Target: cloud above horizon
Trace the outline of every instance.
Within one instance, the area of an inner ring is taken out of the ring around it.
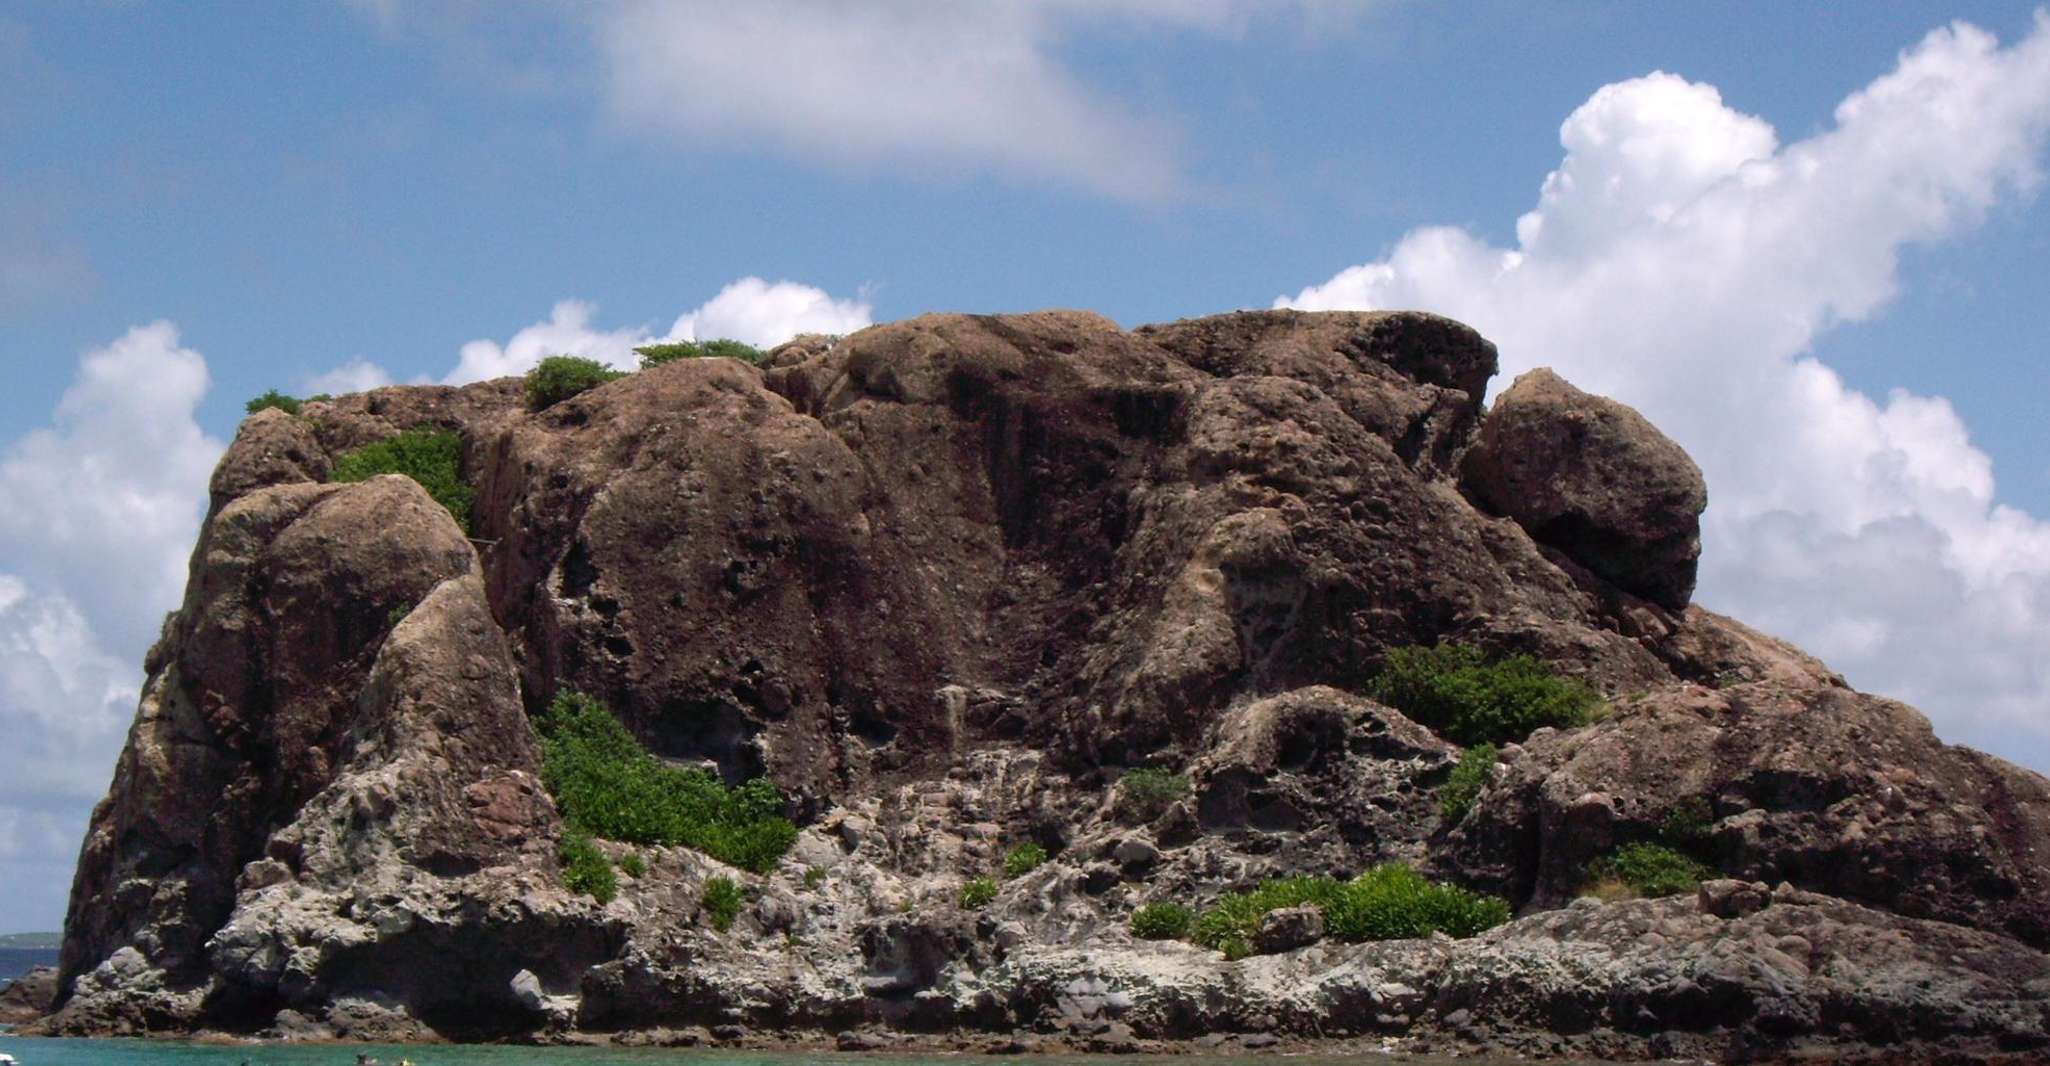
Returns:
[[[1714,88],[1663,72],[1602,87],[1559,130],[1565,155],[1517,226],[1515,247],[1496,247],[1458,227],[1413,229],[1387,253],[1274,303],[1306,309],[1414,307],[1442,312],[1472,324],[1501,347],[1504,378],[1548,364],[1582,387],[1630,402],[1691,451],[1709,480],[1699,601],[1790,639],[1829,661],[1862,688],[1904,698],[1929,714],[1943,735],[2043,765],[2050,719],[2050,522],[1996,502],[1992,465],[1947,400],[1894,390],[1881,400],[1856,391],[1811,354],[1814,340],[1833,325],[1878,316],[1898,290],[1901,250],[1966,232],[2001,200],[2034,194],[2050,122],[2050,15],[2038,12],[2031,32],[2010,47],[1962,22],[1930,33],[1887,73],[1840,103],[1831,129],[1783,146],[1771,124],[1727,107]]]
[[[755,0],[742,4],[684,5],[652,0],[624,0],[590,9],[613,115],[635,128],[656,131],[687,143],[735,146],[849,168],[979,173],[1068,186],[1124,200],[1158,201],[1186,192],[1178,132],[1173,123],[1090,90],[1056,54],[1064,39],[1105,26],[1231,34],[1255,17],[1299,13],[1336,18],[1344,5],[1321,0],[998,0],[975,3],[892,0],[855,4],[818,0]]]
[[[7,861],[14,891],[46,913],[62,913],[64,892],[91,805],[102,795],[134,710],[142,675],[141,656],[182,594],[186,562],[205,506],[207,478],[224,445],[201,430],[194,414],[210,383],[201,354],[182,345],[176,326],[162,321],[132,329],[111,344],[86,352],[47,427],[35,429],[0,449],[0,728],[11,750],[7,773],[0,776],[0,858]]]
[[[775,346],[801,333],[846,333],[868,326],[872,320],[872,306],[864,299],[838,299],[815,287],[789,281],[768,282],[752,275],[729,284],[704,304],[677,317],[665,333],[657,334],[642,326],[605,330],[593,326],[594,304],[576,299],[557,302],[546,320],[524,327],[502,344],[489,339],[472,340],[461,347],[456,367],[440,380],[445,384],[460,384],[525,373],[546,356],[568,354],[596,360],[618,369],[631,370],[640,365],[634,348],[659,341],[734,339],[759,347]],[[367,378],[382,371],[359,360],[330,374],[354,373]]]

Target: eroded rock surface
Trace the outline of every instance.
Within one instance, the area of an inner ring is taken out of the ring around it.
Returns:
[[[1692,463],[1632,411],[1530,375],[1482,415],[1495,349],[1466,327],[1428,314],[1271,311],[1124,330],[1092,314],[934,315],[781,347],[761,369],[728,359],[679,360],[531,413],[513,380],[456,388],[391,388],[251,417],[220,464],[184,607],[167,623],[113,790],[95,814],[75,886],[52,1032],[248,1031],[295,1038],[501,1037],[741,1043],[796,1032],[856,1048],[895,1047],[901,1034],[984,1032],[1104,1051],[1214,1038],[1241,1048],[1315,1039],[1617,1056],[1920,1053],[2026,1058],[2047,1046],[2050,789],[2039,776],[1937,741],[1912,709],[1857,693],[1801,652],[1687,603],[1703,494]],[[606,906],[564,888],[529,715],[563,687],[597,695],[660,757],[780,785],[803,832],[776,870],[753,876],[681,848],[599,847],[646,867]],[[1339,944],[1305,914],[1276,915],[1251,959],[1129,937],[1129,915],[1143,903],[1203,904],[1272,876],[1347,875],[1391,860],[1506,896],[1522,917],[1479,938]],[[1389,648],[1448,640],[1537,656],[1609,697],[1601,721],[1510,746],[1470,814],[1446,825],[1436,795],[1461,751],[1363,692]],[[1590,861],[1699,805],[1718,880],[1696,900],[1578,900]],[[321,484],[346,450],[424,425],[460,434],[472,537],[406,478]],[[960,889],[1027,841],[1053,856],[971,911]],[[1142,765],[1182,774],[1187,789],[1144,811],[1120,800],[1118,776]],[[729,931],[711,927],[702,900],[711,877],[742,883],[748,902]]]
[[[1554,547],[1625,590],[1675,610],[1685,608],[1692,593],[1700,548],[1699,517],[1708,502],[1701,472],[1683,450],[1625,404],[1581,392],[1547,368],[1523,374],[1494,404],[1464,462],[1464,481],[1489,508],[1513,518],[1541,542]]]
[[[32,1021],[47,1013],[54,1005],[58,987],[58,972],[55,967],[39,966],[0,987],[0,1024],[16,1024]]]

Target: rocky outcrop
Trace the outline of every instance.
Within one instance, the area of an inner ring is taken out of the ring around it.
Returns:
[[[1674,610],[1685,608],[1693,590],[1700,547],[1699,518],[1707,503],[1704,478],[1686,453],[1628,406],[1583,393],[1546,368],[1525,373],[1494,403],[1463,466],[1464,483],[1492,510],[1512,517],[1540,542],[1556,548],[1622,589]]]
[[[39,966],[0,987],[0,1024],[18,1024],[35,1020],[48,1012],[54,1004],[58,987],[58,972],[55,967]]]
[[[799,1032],[880,1049],[907,1033],[1025,1031],[1099,1051],[1232,1033],[1237,1047],[1318,1038],[1626,1056],[1943,1048],[1986,1058],[2044,1047],[2047,789],[2041,777],[1936,741],[1911,709],[1855,693],[1810,657],[1687,603],[1702,495],[1692,463],[1629,410],[1529,375],[1482,416],[1495,349],[1469,329],[1434,315],[1271,311],[1124,330],[1093,314],[933,315],[779,348],[758,368],[732,359],[683,359],[530,412],[516,382],[377,390],[251,417],[221,463],[184,603],[154,651],[134,731],[81,855],[51,1032],[234,1030],[297,1037],[706,1038]],[[803,832],[780,866],[756,876],[682,849],[598,844],[628,871],[605,906],[564,887],[529,714],[564,687],[598,696],[662,759],[780,785]],[[1350,874],[1390,860],[1504,895],[1523,917],[1477,939],[1338,944],[1311,912],[1273,914],[1248,960],[1128,936],[1130,914],[1145,903],[1200,905],[1273,876]],[[1460,749],[1362,694],[1390,648],[1447,640],[1536,656],[1609,697],[1599,722],[1511,745],[1469,814],[1448,825],[1437,795]],[[1699,900],[1579,901],[1590,860],[1661,832],[1679,809],[1703,811],[1695,843],[1726,878]],[[457,432],[476,502],[464,528],[406,478],[322,484],[346,450],[422,425]],[[970,910],[960,890],[1026,842],[1052,855]],[[1143,810],[1120,800],[1118,777],[1146,766],[1186,783]],[[712,877],[740,883],[747,901],[727,930],[706,916]]]
[[[1621,844],[1657,839],[1674,814],[1691,804],[1706,817],[1698,832],[1719,869],[1740,877],[1795,885],[1894,911],[1998,932],[2044,950],[2050,943],[2050,782],[1993,757],[1940,744],[1921,715],[1896,702],[1853,692],[1821,676],[1791,681],[1760,664],[1752,681],[1730,672],[1721,687],[1678,686],[1627,696],[1610,719],[1574,733],[1540,732],[1494,778],[1474,816],[1461,825],[1447,851],[1452,865],[1471,879],[1544,906],[1564,903],[1581,889],[1588,861]]]

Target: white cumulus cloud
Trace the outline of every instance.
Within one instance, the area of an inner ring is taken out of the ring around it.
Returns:
[[[1518,221],[1516,247],[1496,247],[1459,228],[1413,230],[1388,253],[1275,303],[1309,309],[1419,307],[1470,322],[1500,345],[1506,376],[1550,364],[1581,386],[1629,401],[1690,450],[1710,484],[1699,600],[1798,641],[1832,662],[1860,686],[1916,702],[1945,734],[2050,769],[2050,523],[1997,502],[1992,467],[1947,401],[1896,390],[1881,400],[1856,391],[1810,354],[1814,339],[1833,324],[1875,316],[1896,292],[1901,249],[1946,238],[1977,224],[1997,201],[2034,192],[2050,118],[2050,17],[2039,13],[2029,35],[2008,47],[1969,24],[1941,28],[1901,55],[1896,68],[1842,101],[1831,129],[1784,146],[1766,121],[1731,110],[1714,89],[1664,72],[1603,87],[1562,124],[1563,163],[1543,182],[1536,207]]]
[[[769,282],[757,277],[746,277],[729,284],[705,303],[676,317],[666,333],[654,333],[647,325],[605,329],[594,324],[595,304],[567,299],[556,303],[547,319],[521,328],[503,343],[487,338],[466,342],[459,350],[456,366],[441,379],[445,384],[461,384],[524,373],[548,356],[566,354],[589,358],[620,369],[636,369],[640,362],[635,347],[661,341],[731,338],[761,347],[773,346],[802,333],[846,333],[868,326],[872,320],[872,306],[864,299],[839,299],[816,287],[785,280]],[[382,366],[359,359],[308,380],[308,392],[358,391],[389,383],[394,379]]]
[[[749,276],[726,286],[708,302],[676,319],[666,340],[735,339],[759,347],[775,346],[801,333],[845,334],[870,325],[872,308],[865,300],[834,298],[818,288],[787,281],[769,282]]]
[[[144,653],[182,592],[187,558],[205,506],[207,478],[223,446],[200,429],[193,415],[210,382],[201,354],[181,345],[176,327],[157,321],[85,354],[51,421],[0,448],[0,733],[7,745],[0,772],[0,857],[8,860],[10,892],[0,903],[0,925],[55,928],[89,810],[105,788],[137,699]]]
[[[564,300],[556,303],[548,319],[522,328],[503,344],[487,339],[472,340],[461,346],[457,366],[443,378],[445,384],[461,384],[523,373],[550,355],[572,355],[591,359],[627,370],[638,364],[632,348],[649,340],[643,330],[632,328],[606,331],[593,328],[590,319],[596,307],[584,301]]]
[[[358,357],[328,371],[307,378],[302,384],[302,393],[310,395],[339,395],[366,391],[392,384],[392,380],[384,368],[368,360]]]

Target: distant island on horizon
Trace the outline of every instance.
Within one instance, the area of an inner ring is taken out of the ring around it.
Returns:
[[[24,949],[55,950],[61,948],[62,932],[27,932],[23,933],[0,934],[0,949]]]

